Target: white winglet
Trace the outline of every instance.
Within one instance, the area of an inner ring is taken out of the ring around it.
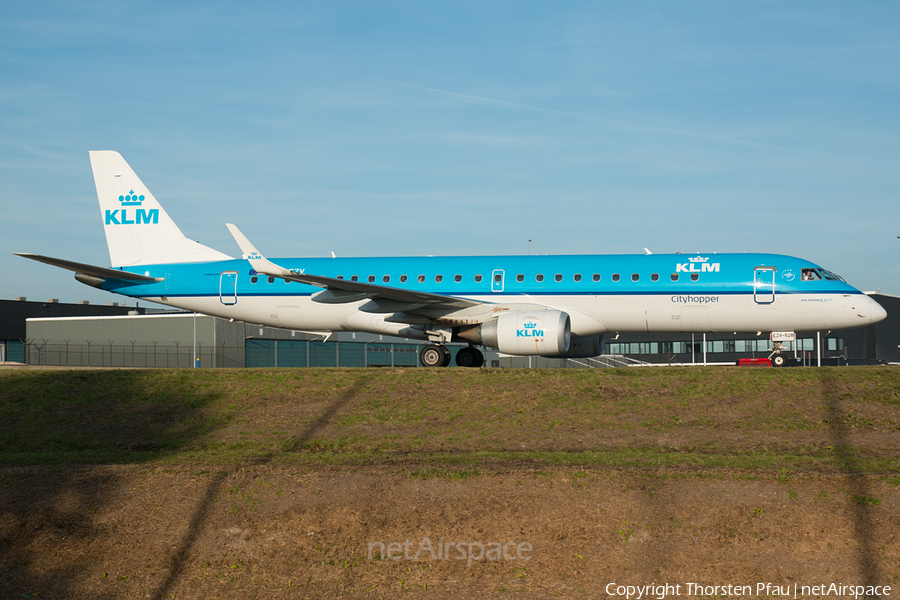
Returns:
[[[236,226],[226,222],[227,227],[242,251],[243,258],[249,261],[254,270],[262,274],[282,277],[289,276],[293,274],[290,270],[282,268],[265,258]]]

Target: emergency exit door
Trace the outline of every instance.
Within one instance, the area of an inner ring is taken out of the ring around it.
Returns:
[[[491,288],[492,292],[504,292],[504,280],[505,270],[497,269],[492,272],[491,284]]]

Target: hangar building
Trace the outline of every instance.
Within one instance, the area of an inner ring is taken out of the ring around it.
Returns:
[[[24,296],[11,300],[0,300],[0,361],[25,362],[25,350],[28,338],[27,334],[26,319],[36,317],[93,316],[126,315],[132,311],[143,315],[147,310],[142,307],[119,306],[116,302],[105,305],[92,305],[85,301],[81,301],[76,304],[61,303],[56,299],[49,299],[45,302],[28,301]]]
[[[189,313],[131,307],[32,302],[23,300],[0,301],[0,359],[31,364],[110,367],[214,367],[417,366],[422,342],[400,338],[358,333],[338,333],[325,340],[325,335],[271,328]],[[514,357],[487,351],[486,366],[516,368],[582,368],[652,364],[734,364],[738,359],[767,357],[771,352],[771,343],[766,335],[722,333],[692,334],[610,333],[605,336],[605,356],[588,359],[547,359],[540,357]],[[870,295],[888,311],[888,319],[866,328],[839,331],[797,332],[797,342],[786,342],[788,356],[806,364],[817,364],[820,352],[824,364],[847,364],[900,363],[900,297],[875,293]],[[451,345],[453,352],[464,345]]]

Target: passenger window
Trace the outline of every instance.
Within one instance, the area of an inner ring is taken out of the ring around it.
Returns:
[[[439,274],[435,276],[435,282],[442,282],[442,275]]]
[[[634,273],[631,278],[633,282],[635,282],[639,281],[640,277],[639,274]]]
[[[342,275],[337,275],[336,279],[343,280],[344,278],[344,276]]]
[[[477,282],[481,282],[482,280],[483,279],[481,274],[476,274],[474,279],[476,283]]]
[[[385,275],[384,277],[383,275],[383,281],[384,283],[388,283],[390,281],[390,277],[389,275]]]
[[[676,282],[679,280],[679,274],[677,273],[672,273],[671,276],[671,281]]]
[[[614,282],[618,282],[620,278],[620,276],[617,272],[612,275],[612,279]]]
[[[564,277],[560,274],[556,274],[555,277],[555,281],[557,282],[561,282],[563,278]]]
[[[403,283],[407,282],[407,274],[406,276],[405,274],[400,276],[400,282]]]
[[[596,273],[592,276],[594,282],[599,282],[601,279],[600,274]]]
[[[494,275],[494,281],[497,282],[502,282],[502,274],[498,273],[497,273],[495,274]]]
[[[457,282],[457,283],[462,281],[462,276],[459,274],[458,274],[454,276],[454,281]]]
[[[252,284],[253,284],[257,283],[258,279],[258,277],[256,276],[252,276],[250,280]]]
[[[516,277],[516,281],[519,282],[523,282],[524,280],[524,275],[522,274],[518,274]]]
[[[536,277],[536,281],[538,282],[542,282],[544,278],[545,277],[541,274],[537,274]]]
[[[817,281],[822,279],[822,278],[818,271],[814,269],[810,268],[803,268],[801,271],[801,279],[804,281]]]
[[[352,277],[351,275],[351,281],[355,281],[354,282],[358,281],[358,277],[357,275],[353,275]]]
[[[368,281],[369,283],[373,283],[375,281],[375,277],[374,275],[370,275],[369,277],[368,275]]]
[[[651,276],[651,281],[656,282],[659,280],[659,274],[657,273],[653,273]]]
[[[274,283],[275,278],[273,277],[275,276],[270,276],[267,278],[267,282],[270,284]]]
[[[417,279],[418,282],[421,283],[425,282],[425,276],[423,275],[419,275]]]
[[[580,274],[576,274],[573,276],[573,280],[576,282],[580,282],[582,279],[582,275]]]
[[[693,281],[695,282],[699,280],[699,274],[697,273],[692,273],[691,276],[691,281]]]

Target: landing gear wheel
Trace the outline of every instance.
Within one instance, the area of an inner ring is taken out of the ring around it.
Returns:
[[[448,366],[451,360],[451,355],[449,349],[441,345],[433,344],[429,344],[424,347],[420,355],[420,361],[423,367],[443,367]]]
[[[461,367],[465,367],[476,368],[482,366],[484,362],[484,357],[482,353],[473,347],[469,346],[458,351],[456,357],[456,364]]]
[[[476,368],[479,368],[483,366],[485,362],[485,358],[483,353],[477,349],[473,348],[474,353],[475,352],[477,356],[477,360],[475,365],[472,365]]]
[[[444,346],[439,346],[442,351],[443,351],[444,355],[443,361],[441,365],[442,367],[446,367],[450,365],[452,359],[450,350]]]
[[[777,354],[771,358],[771,362],[774,367],[781,367],[785,365],[786,361],[785,357],[781,354]]]

